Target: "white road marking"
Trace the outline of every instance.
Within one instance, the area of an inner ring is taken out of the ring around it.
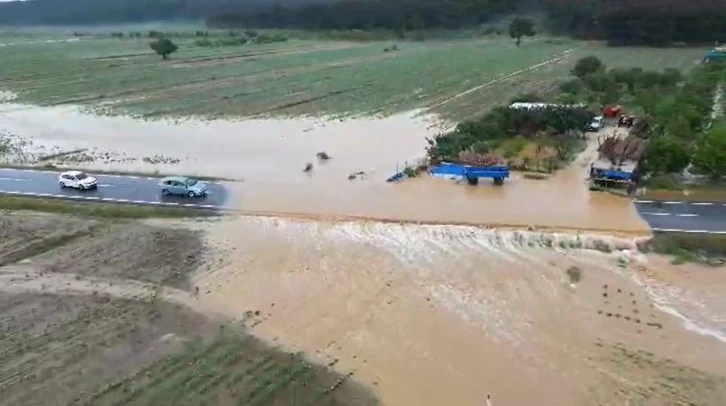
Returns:
[[[690,203],[694,205],[707,206],[714,205],[714,203],[710,202],[697,202],[693,203]]]
[[[0,181],[8,181],[23,182],[30,181],[30,179],[16,178],[14,178],[0,177]]]
[[[668,201],[664,202],[661,203],[671,205],[678,204],[682,204],[685,202],[679,201]]]
[[[653,212],[644,212],[641,214],[645,215],[662,216],[670,216],[671,214],[671,213]]]
[[[63,170],[53,170],[29,168],[4,168],[0,167],[0,171],[11,172],[15,171],[19,172],[42,173],[52,174],[57,175],[63,172]],[[116,174],[108,174],[100,173],[94,176],[98,177],[111,177],[115,178],[136,179],[143,179],[153,181],[159,181],[163,177],[148,177],[132,175]],[[224,182],[218,181],[201,181],[207,184],[218,185],[223,185]],[[88,173],[93,174],[93,170],[89,170]],[[27,179],[30,181],[31,179]]]
[[[636,200],[635,203],[640,203],[645,204],[654,203],[654,201],[650,200]]]
[[[679,229],[671,229],[657,228],[653,228],[652,231],[657,232],[676,232],[681,233],[704,234],[726,234],[726,231],[717,231],[701,230]]]
[[[69,200],[81,199],[86,200],[93,200],[102,202],[121,203],[143,205],[168,206],[183,207],[200,208],[230,211],[232,211],[221,206],[196,204],[183,204],[175,202],[168,202],[146,201],[109,198],[105,198],[94,196],[68,195],[14,191],[10,191],[0,190],[0,194],[15,195],[38,197],[46,197],[58,199]]]
[[[677,217],[695,217],[699,216],[698,214],[688,213],[684,214],[676,214]]]

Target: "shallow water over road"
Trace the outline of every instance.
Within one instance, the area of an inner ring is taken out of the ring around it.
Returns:
[[[720,316],[726,309],[720,293],[726,286],[726,273],[720,269],[706,270],[710,276],[697,276],[704,269],[676,267],[659,258],[643,256],[636,251],[636,240],[598,235],[495,230],[463,226],[406,225],[373,222],[326,222],[244,217],[215,224],[210,230],[209,243],[216,253],[215,265],[192,281],[202,288],[204,305],[245,320],[254,333],[325,362],[338,361],[336,367],[373,388],[386,406],[482,405],[488,393],[496,405],[552,404],[565,406],[583,404],[620,405],[647,397],[657,404],[667,404],[676,398],[668,392],[671,385],[681,400],[716,406],[726,393],[725,321]],[[567,271],[576,266],[580,279],[574,283]]]
[[[360,217],[407,221],[527,226],[644,232],[648,229],[627,199],[587,191],[585,180],[589,163],[597,146],[595,140],[572,166],[548,180],[530,180],[516,173],[502,188],[485,183],[475,187],[424,177],[388,185],[383,181],[404,164],[425,154],[426,139],[437,133],[436,117],[412,113],[384,118],[356,118],[343,121],[310,119],[219,121],[205,122],[193,120],[144,122],[125,117],[98,117],[82,113],[75,107],[44,108],[0,103],[0,128],[29,142],[24,148],[40,155],[87,148],[85,153],[50,160],[58,164],[108,170],[149,171],[215,176],[244,180],[229,186],[236,208],[250,213],[295,214],[319,218]],[[315,157],[321,150],[333,157],[323,163]],[[314,169],[306,174],[301,170],[309,161]],[[349,174],[362,173],[350,181]]]

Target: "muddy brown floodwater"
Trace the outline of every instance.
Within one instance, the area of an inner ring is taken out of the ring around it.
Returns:
[[[234,208],[257,216],[239,216],[185,226],[204,230],[211,253],[204,269],[194,275],[190,285],[201,292],[194,307],[244,321],[254,334],[322,361],[338,360],[335,367],[373,388],[385,406],[483,406],[489,393],[493,405],[555,405],[692,404],[722,406],[726,395],[726,304],[722,293],[726,285],[726,270],[673,265],[661,258],[638,253],[636,241],[649,233],[628,199],[587,191],[585,179],[597,146],[596,133],[573,165],[547,180],[529,180],[515,174],[502,188],[484,184],[474,188],[424,176],[391,185],[384,182],[406,160],[422,156],[428,138],[437,132],[437,118],[413,113],[379,119],[321,120],[306,119],[284,120],[145,122],[119,117],[92,117],[73,107],[45,108],[0,104],[0,128],[30,141],[30,152],[88,149],[80,158],[67,157],[54,162],[99,169],[154,170],[243,179],[229,184]],[[325,150],[333,159],[318,163],[315,154]],[[349,173],[365,172],[363,179],[348,180]],[[310,175],[301,171],[308,161],[315,165]]]
[[[260,314],[248,323],[254,333],[327,363],[337,359],[340,370],[355,372],[355,378],[374,388],[386,406],[484,405],[487,393],[492,395],[493,405],[663,405],[678,402],[718,406],[726,396],[726,322],[721,315],[726,309],[722,293],[726,285],[726,270],[674,266],[659,258],[639,254],[633,239],[587,234],[578,235],[484,229],[466,226],[407,225],[376,222],[321,222],[259,217],[242,217],[209,226],[209,242],[217,255],[216,265],[191,281],[206,293],[199,299],[204,306],[241,319],[247,314]],[[576,269],[580,280],[571,280],[567,269]]]
[[[426,177],[389,185],[383,181],[405,164],[421,157],[425,153],[426,138],[434,136],[442,125],[436,117],[415,112],[383,118],[354,118],[343,121],[310,119],[221,121],[204,122],[192,119],[181,121],[140,121],[125,117],[99,117],[83,113],[74,106],[47,108],[0,103],[0,128],[29,141],[26,148],[37,154],[87,149],[83,154],[61,158],[54,163],[98,169],[194,174],[244,180],[229,184],[234,207],[249,213],[268,214],[296,214],[318,218],[359,217],[405,221],[551,227],[645,232],[647,228],[626,199],[599,193],[590,193],[585,186],[588,166],[596,147],[594,141],[575,164],[546,181],[526,179],[515,173],[503,188],[487,184],[472,188]],[[315,154],[326,151],[333,159],[319,163]],[[309,161],[315,165],[311,173],[301,171]],[[366,174],[350,181],[349,175],[360,171]]]

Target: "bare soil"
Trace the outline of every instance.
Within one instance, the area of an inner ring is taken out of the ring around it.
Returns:
[[[188,288],[187,278],[203,261],[205,250],[198,231],[157,220],[154,224],[82,219],[76,217],[17,213],[0,215],[0,251],[3,264],[0,268],[0,405],[48,405],[50,398],[55,405],[237,405],[283,405],[298,404],[377,405],[377,401],[367,390],[350,379],[351,373],[337,374],[329,368],[337,363],[314,365],[301,355],[278,350],[245,333],[246,316],[236,321],[205,308],[197,299],[207,293]]]
[[[89,276],[130,279],[179,287],[186,287],[186,276],[200,264],[203,248],[199,233],[183,228],[174,229],[150,226],[135,222],[123,222],[114,224],[103,224],[91,233],[62,246],[48,251],[34,258],[32,262],[37,268],[48,272],[71,273]]]

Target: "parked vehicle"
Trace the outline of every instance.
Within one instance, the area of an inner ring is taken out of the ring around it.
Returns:
[[[85,190],[94,189],[98,187],[98,183],[96,178],[85,173],[80,171],[68,171],[60,174],[59,177],[59,184],[61,188],[73,188],[81,190]]]
[[[605,127],[605,121],[603,117],[603,116],[595,116],[589,125],[588,128],[589,131],[596,132]]]
[[[172,195],[181,196],[185,196],[190,198],[206,196],[207,192],[207,185],[194,179],[184,177],[176,176],[174,177],[169,177],[163,178],[159,184],[162,194],[166,196]]]
[[[602,110],[602,114],[604,117],[611,118],[617,117],[620,113],[622,109],[623,108],[619,105],[616,105],[612,106],[603,106]]]
[[[618,127],[625,127],[630,128],[633,126],[634,122],[634,117],[627,115],[621,115],[618,122]]]

